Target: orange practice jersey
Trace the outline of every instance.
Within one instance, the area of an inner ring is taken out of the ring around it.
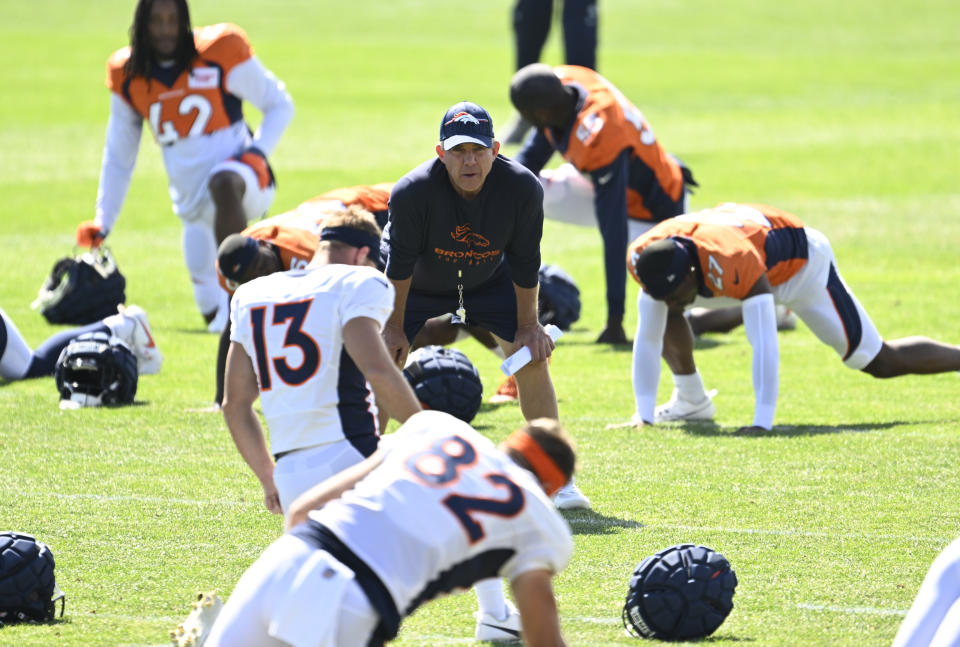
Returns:
[[[338,201],[347,206],[357,204],[373,214],[381,229],[386,225],[388,213],[388,202],[394,182],[371,185],[359,185],[331,190],[301,204],[297,210],[308,209],[315,203],[322,203],[326,201]]]
[[[803,224],[796,216],[766,205],[726,203],[713,208],[684,215],[661,222],[631,243],[627,253],[627,266],[634,279],[640,282],[635,270],[636,256],[649,244],[668,237],[689,239],[695,244],[704,282],[702,286],[709,293],[703,296],[743,299],[761,276],[766,273],[771,285],[779,285],[797,273],[807,262],[807,239]]]
[[[271,243],[279,254],[281,259],[283,271],[304,268],[311,260],[318,245],[318,238],[316,233],[299,227],[259,223],[244,229],[241,233],[246,236]],[[221,286],[231,294],[238,288],[237,283],[224,277],[217,267],[218,280]]]
[[[652,130],[640,111],[610,82],[593,70],[578,66],[556,66],[556,72],[565,85],[577,84],[586,90],[587,97],[572,127],[564,158],[581,172],[589,172],[610,165],[625,148],[631,149],[631,176],[634,166],[643,166],[646,173],[652,173],[656,181],[673,201],[679,201],[683,195],[684,183],[680,166],[663,148],[656,139]],[[644,220],[658,220],[644,204],[640,188],[628,185],[627,208],[629,217]],[[562,150],[548,129],[544,132],[556,149]]]
[[[162,68],[151,78],[129,77],[123,68],[130,56],[130,47],[125,47],[116,52],[108,59],[106,84],[109,89],[121,96],[148,122],[157,141],[162,146],[170,145],[181,139],[208,134],[243,120],[241,100],[225,90],[226,76],[233,67],[251,58],[253,51],[243,30],[235,25],[225,23],[195,29],[194,34],[198,55],[187,70],[183,70],[168,86],[161,78]]]
[[[306,202],[311,202],[315,200],[338,200],[347,206],[358,204],[375,215],[378,211],[387,211],[389,198],[394,182],[371,185],[360,185],[332,190],[316,197]]]

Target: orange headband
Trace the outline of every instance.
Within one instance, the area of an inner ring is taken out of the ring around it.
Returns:
[[[517,429],[504,441],[504,445],[518,451],[532,467],[535,474],[542,484],[547,494],[551,496],[565,484],[567,480],[562,471],[557,465],[554,460],[549,457],[540,446],[527,432]]]

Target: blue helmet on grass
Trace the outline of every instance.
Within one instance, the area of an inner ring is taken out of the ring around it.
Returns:
[[[712,634],[723,622],[732,610],[737,578],[728,560],[721,554],[705,546],[690,544],[680,544],[665,549],[643,560],[635,569],[631,578],[622,617],[625,628],[632,636],[665,640],[688,640],[702,638]]]
[[[425,408],[445,412],[469,423],[476,415],[482,401],[482,385],[478,371],[466,356],[459,350],[436,345],[421,347],[410,354],[407,365],[403,371],[417,398]]]

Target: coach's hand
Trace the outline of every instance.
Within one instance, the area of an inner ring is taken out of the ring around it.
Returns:
[[[542,325],[538,322],[530,324],[526,324],[518,326],[515,336],[514,343],[517,349],[526,346],[530,349],[532,362],[542,361],[551,355],[555,345],[553,341]]]
[[[93,220],[88,220],[80,223],[77,228],[76,233],[76,244],[81,247],[95,248],[99,246],[105,238],[106,234]]]
[[[390,357],[402,371],[410,350],[410,346],[402,327],[388,324],[384,326],[382,335]]]

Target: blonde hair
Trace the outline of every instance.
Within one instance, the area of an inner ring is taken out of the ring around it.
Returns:
[[[381,237],[382,233],[373,214],[358,204],[354,204],[329,212],[324,218],[321,224],[321,228],[332,227],[346,227],[359,230],[377,237]],[[331,244],[346,245],[339,241],[322,241]]]

